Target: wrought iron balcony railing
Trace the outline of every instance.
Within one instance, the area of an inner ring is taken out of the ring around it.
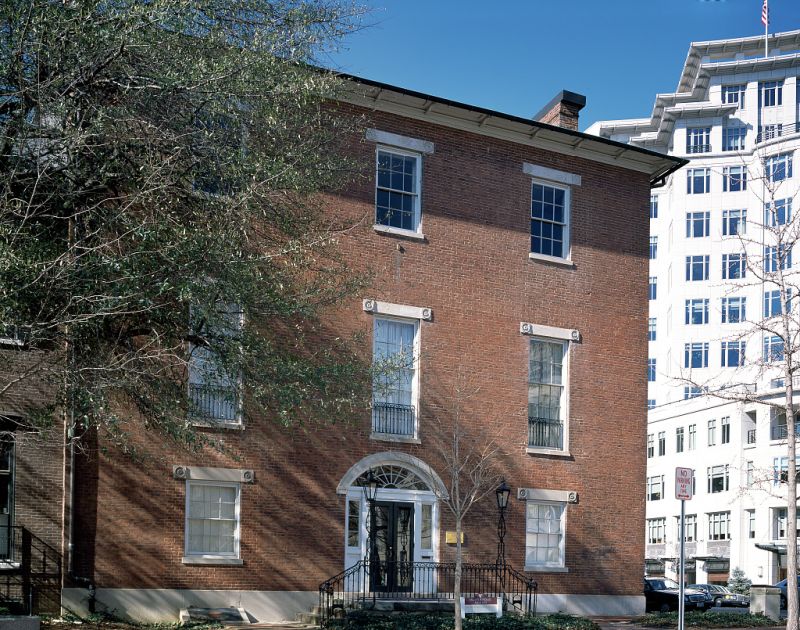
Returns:
[[[778,424],[771,427],[771,439],[774,440],[786,439],[788,435],[788,429],[786,424]],[[795,426],[795,434],[800,437],[800,424],[796,423]]]
[[[239,393],[237,388],[233,386],[223,386],[189,383],[189,393],[192,417],[203,421],[216,422],[235,423],[239,421]]]
[[[687,153],[690,154],[707,153],[711,151],[711,144],[695,144],[687,146]]]
[[[412,437],[415,435],[415,408],[411,405],[407,405],[379,402],[374,402],[372,410],[372,432],[397,436]]]
[[[535,448],[548,448],[559,449],[563,448],[563,425],[561,421],[545,418],[529,417],[528,446]]]
[[[800,131],[800,124],[796,123],[792,123],[790,124],[777,124],[773,126],[771,124],[767,129],[761,128],[756,138],[756,144],[779,137],[791,135]]]

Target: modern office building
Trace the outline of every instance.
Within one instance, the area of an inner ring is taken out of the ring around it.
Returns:
[[[695,469],[695,497],[687,503],[687,571],[690,582],[725,582],[733,568],[740,566],[754,582],[774,582],[785,576],[786,488],[780,473],[787,468],[785,416],[767,404],[783,400],[782,378],[770,358],[783,351],[782,339],[758,326],[780,313],[780,295],[771,275],[781,266],[785,274],[794,274],[791,248],[779,249],[774,227],[778,226],[791,233],[800,179],[793,163],[800,140],[800,30],[769,36],[766,57],[764,36],[692,43],[675,92],[658,95],[649,118],[597,122],[587,132],[688,159],[689,164],[671,176],[662,187],[653,189],[650,207],[649,342],[646,512],[647,572],[675,577],[680,506],[673,493],[676,465]],[[753,394],[748,402],[726,400],[745,390]]]

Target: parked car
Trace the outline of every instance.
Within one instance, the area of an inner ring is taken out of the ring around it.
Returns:
[[[679,596],[679,585],[674,581],[668,578],[644,578],[644,593],[646,601],[646,611],[656,611],[667,612],[673,610],[678,610]],[[684,592],[684,610],[703,610],[711,605],[712,598],[702,591],[686,588]]]
[[[781,608],[787,608],[787,579],[785,578],[773,586],[780,589],[781,593],[780,600],[781,604]],[[800,601],[800,576],[798,576],[798,597]]]
[[[705,584],[689,584],[688,588],[701,591],[710,596],[714,606],[719,607],[723,606],[742,607],[749,607],[750,603],[750,596],[734,593],[726,587],[721,585]]]

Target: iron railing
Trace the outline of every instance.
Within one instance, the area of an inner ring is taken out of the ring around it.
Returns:
[[[786,424],[776,424],[771,427],[771,439],[774,440],[786,439],[788,435],[788,429]],[[800,423],[795,423],[795,432],[797,436],[800,436]]]
[[[695,144],[687,146],[687,153],[689,154],[706,153],[711,151],[711,144]]]
[[[415,408],[410,405],[406,405],[378,402],[374,402],[372,410],[372,432],[400,436],[413,437],[415,434]]]
[[[774,138],[790,135],[800,131],[800,124],[796,123],[792,123],[788,124],[781,124],[769,125],[767,129],[761,127],[756,137],[756,144],[761,142],[770,140]]]
[[[561,421],[546,418],[530,417],[528,419],[529,428],[528,435],[528,443],[529,447],[535,447],[561,449],[563,444],[563,425]]]
[[[756,443],[756,429],[750,429],[747,431],[746,440],[746,444],[750,445]]]
[[[239,412],[239,400],[238,389],[234,386],[221,386],[189,383],[189,393],[192,416],[197,419],[218,422],[226,422],[233,423],[238,422]]]
[[[397,562],[361,560],[352,567],[323,582],[319,588],[319,609],[323,623],[354,610],[374,608],[377,600],[406,601],[446,602],[454,600],[455,575],[456,563],[422,562]],[[462,564],[461,597],[480,595],[491,597],[503,596],[504,607],[524,615],[533,616],[536,612],[537,581],[507,565],[497,564]],[[376,588],[371,587],[376,584],[381,584]]]
[[[59,613],[60,609],[60,592],[62,563],[60,553],[55,549],[34,535],[27,529],[21,526],[6,526],[0,526],[0,604],[14,612],[31,615],[35,612]]]

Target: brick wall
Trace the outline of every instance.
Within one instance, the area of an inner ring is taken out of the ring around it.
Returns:
[[[499,436],[501,468],[511,486],[576,490],[581,501],[567,512],[566,563],[570,573],[536,573],[542,592],[640,595],[643,566],[646,313],[649,184],[644,174],[377,112],[366,112],[370,127],[434,142],[436,152],[423,158],[423,242],[379,234],[372,229],[374,190],[371,176],[328,200],[332,213],[362,222],[340,241],[355,266],[372,271],[373,286],[327,314],[319,339],[362,332],[370,341],[373,319],[362,311],[362,297],[433,308],[434,321],[421,323],[420,445],[370,441],[369,411],[353,419],[351,426],[330,426],[280,427],[270,418],[249,418],[246,430],[223,433],[234,459],[215,453],[200,456],[162,444],[160,437],[133,433],[148,456],[135,463],[115,453],[95,452],[86,463],[86,493],[97,491],[97,505],[84,507],[86,533],[96,528],[97,537],[84,551],[99,587],[309,590],[343,569],[344,499],[334,491],[344,472],[367,454],[394,450],[413,453],[442,474],[435,417],[446,424],[454,411],[454,389],[462,376],[479,388],[463,405],[463,421],[474,429]],[[185,483],[172,478],[173,463],[255,469],[256,483],[242,485],[241,540],[242,567],[183,566]],[[528,340],[518,332],[520,321],[581,330],[582,342],[572,347],[570,370],[570,457],[526,455]],[[530,178],[521,171],[524,161],[581,175],[583,184],[572,191],[572,269],[529,259]],[[466,560],[493,561],[496,548],[494,496],[489,497],[466,519]],[[524,506],[513,494],[508,515],[507,559],[518,568],[524,563]],[[357,138],[350,146],[369,174],[374,166],[374,145]],[[442,531],[452,528],[452,519],[443,512]],[[442,561],[452,557],[452,550],[442,542]]]

